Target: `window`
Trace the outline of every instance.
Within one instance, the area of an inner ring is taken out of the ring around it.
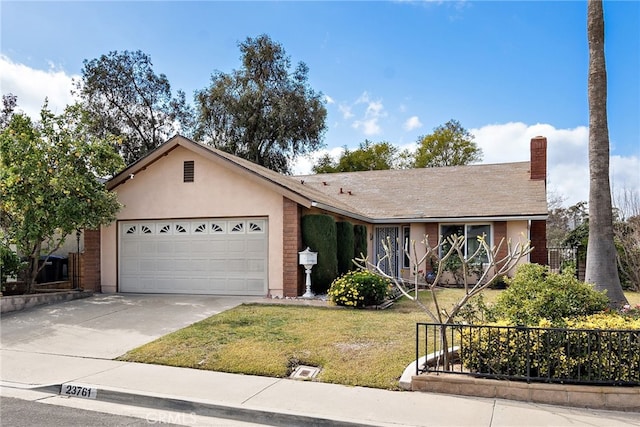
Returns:
[[[465,237],[465,242],[463,250],[465,258],[471,256],[480,248],[480,242],[478,241],[478,237],[485,236],[486,243],[491,247],[491,226],[488,224],[447,224],[440,227],[440,233],[443,239],[453,235]],[[481,253],[476,260],[483,262],[488,262],[488,257],[486,253]],[[441,256],[449,249],[450,245],[446,242],[441,247]]]
[[[194,182],[194,161],[184,161],[184,165],[183,182],[187,183],[188,182]]]

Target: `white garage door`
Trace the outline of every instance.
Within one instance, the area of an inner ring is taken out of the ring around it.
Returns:
[[[267,291],[267,264],[268,256],[267,219],[242,218],[224,219],[207,218],[184,221],[124,221],[119,223],[119,291],[124,292],[151,293],[179,293],[233,295],[265,295]]]

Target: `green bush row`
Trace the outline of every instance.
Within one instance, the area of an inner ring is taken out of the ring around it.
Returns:
[[[470,372],[496,375],[523,376],[554,379],[563,381],[594,380],[620,382],[640,382],[640,319],[613,313],[600,313],[595,315],[566,320],[566,329],[552,328],[550,320],[542,319],[535,328],[520,327],[510,328],[473,328],[461,338],[460,358],[463,364]],[[509,321],[500,321],[487,326],[514,326]]]
[[[333,280],[356,267],[351,260],[363,254],[367,254],[367,230],[365,225],[354,225],[348,222],[336,222],[334,218],[328,215],[304,215],[301,223],[303,243],[305,247],[309,247],[313,251],[318,253],[317,264],[312,270],[311,279],[313,293],[321,294],[326,293]]]

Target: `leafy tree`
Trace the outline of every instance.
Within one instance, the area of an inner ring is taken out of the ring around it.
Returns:
[[[3,107],[0,113],[0,129],[4,129],[8,124],[10,120],[14,113],[15,109],[17,105],[17,96],[11,94],[7,94],[2,96]]]
[[[561,204],[563,200],[552,197],[549,202],[549,207],[547,223],[547,237],[548,247],[562,247],[566,246],[566,241],[572,231],[586,220],[588,216],[587,211],[587,203],[583,201],[566,208]],[[568,246],[575,247],[577,242]]]
[[[415,152],[414,157],[413,167],[417,168],[428,167],[453,166],[465,165],[481,161],[482,159],[482,150],[478,147],[474,141],[474,136],[468,131],[456,120],[452,119],[443,125],[439,126],[434,129],[433,133],[419,138],[418,143],[418,147]]]
[[[290,162],[300,155],[316,150],[322,146],[321,140],[326,129],[325,120],[327,115],[322,93],[316,93],[308,84],[308,67],[301,61],[292,72],[291,62],[282,45],[273,41],[265,34],[255,38],[250,37],[238,45],[242,55],[242,68],[227,74],[218,71],[212,77],[211,86],[196,93],[197,118],[195,138],[201,139],[215,147],[276,171],[290,174]]]
[[[184,92],[178,91],[176,97],[172,96],[171,87],[165,74],[157,74],[153,71],[150,57],[141,51],[130,52],[126,50],[122,52],[114,51],[91,60],[85,60],[81,79],[74,84],[89,122],[89,132],[96,137],[103,139],[110,135],[117,136],[119,143],[115,145],[127,164],[134,162],[158,146],[176,133],[189,134],[194,114],[186,102]]]
[[[587,248],[585,278],[586,282],[593,283],[598,290],[606,290],[612,307],[623,306],[627,301],[622,289],[616,262],[616,251],[614,240],[612,205],[609,177],[609,166],[610,150],[607,114],[607,83],[604,42],[604,20],[602,0],[589,0],[587,8],[587,33],[589,49],[588,96],[589,106],[589,165],[590,177],[589,200],[589,243]]]
[[[388,142],[382,142],[374,143],[368,140],[364,140],[355,151],[350,150],[345,146],[340,158],[336,161],[328,154],[318,159],[317,163],[312,168],[313,173],[325,173],[348,172],[374,170],[387,170],[402,167],[404,158],[409,154],[405,152],[400,152],[398,148]]]
[[[40,268],[39,259],[42,254],[48,256],[60,247],[67,235],[81,228],[97,228],[114,220],[119,207],[115,193],[108,192],[98,178],[113,174],[123,166],[122,159],[113,149],[109,141],[94,138],[82,118],[82,113],[77,106],[69,107],[59,116],[54,116],[47,108],[46,102],[41,111],[41,123],[34,124],[25,114],[14,114],[7,126],[0,134],[0,237],[4,246],[15,244],[20,254],[28,258],[29,267],[26,273],[27,292],[31,292],[33,282]]]

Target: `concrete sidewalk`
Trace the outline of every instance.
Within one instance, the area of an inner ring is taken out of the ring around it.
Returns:
[[[190,323],[241,303],[236,299],[211,299],[180,297],[98,296],[2,317],[2,345],[0,349],[0,396],[17,397],[94,410],[100,405],[114,404],[118,413],[130,413],[134,407],[189,415],[180,419],[179,425],[265,425],[292,426],[309,425],[328,426],[361,425],[398,426],[640,426],[640,413],[610,412],[552,406],[495,399],[474,398],[415,392],[398,392],[287,379],[281,379],[114,361],[112,358],[136,346]],[[67,383],[89,386],[97,390],[96,399],[58,397],[62,385]]]
[[[2,349],[0,353],[2,365],[1,394],[14,397],[17,390],[29,390],[42,392],[52,395],[59,393],[61,385],[66,383],[83,384],[97,389],[97,400],[115,403],[260,424],[285,426],[318,425],[434,426],[595,426],[640,426],[640,414],[557,407],[494,399],[471,398],[416,392],[398,392],[304,381],[233,374],[69,356],[59,356]],[[194,425],[208,425],[206,421]]]

